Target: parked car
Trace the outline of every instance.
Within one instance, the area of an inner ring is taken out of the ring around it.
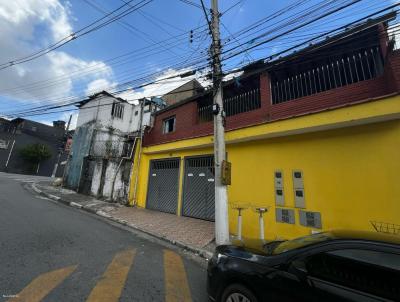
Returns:
[[[209,298],[214,301],[233,302],[288,301],[324,301],[363,301],[400,301],[400,236],[374,232],[346,231],[329,231],[286,241],[274,241],[265,243],[258,240],[251,240],[235,242],[231,245],[222,245],[217,247],[214,255],[208,265],[208,279],[207,283]]]

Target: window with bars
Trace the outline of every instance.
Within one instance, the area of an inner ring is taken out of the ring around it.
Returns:
[[[201,156],[192,158],[188,158],[186,159],[186,163],[187,167],[194,168],[208,168],[211,173],[214,174],[215,174],[214,162],[214,156],[212,155],[208,155],[206,156]]]
[[[259,109],[261,105],[260,93],[259,88],[256,88],[234,96],[226,98],[225,97],[223,101],[224,109],[226,116],[232,116],[237,114]],[[198,106],[198,111],[199,121],[202,122],[213,121],[212,102],[209,103]]]
[[[238,77],[233,79],[232,83],[224,85],[223,92],[223,105],[225,113],[227,117],[261,108],[260,85],[260,77],[257,73],[256,75]],[[213,121],[213,115],[212,110],[213,102],[212,95],[211,94],[201,97],[197,101],[197,110],[199,123]]]
[[[111,116],[116,118],[123,119],[124,109],[124,105],[119,103],[114,102],[112,105],[111,114]]]
[[[277,104],[299,98],[311,95],[377,77],[383,73],[384,69],[384,63],[379,46],[374,46],[345,53],[341,55],[325,59],[318,62],[312,62],[292,69],[288,68],[282,71],[271,73],[272,103]]]
[[[153,169],[175,169],[179,168],[179,160],[173,159],[171,160],[159,160],[153,161],[151,162],[152,168]]]

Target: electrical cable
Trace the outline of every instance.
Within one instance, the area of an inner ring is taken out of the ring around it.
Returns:
[[[154,0],[143,0],[138,3],[134,6],[112,17],[104,22],[99,24],[92,28],[84,30],[106,19],[113,14],[133,1],[134,0],[130,0],[128,3],[121,6],[115,10],[107,14],[101,18],[65,37],[51,45],[32,54],[18,59],[15,59],[5,63],[0,63],[0,70],[16,65],[31,61],[40,57],[63,46],[68,43],[82,36],[86,35],[118,20],[153,1]]]

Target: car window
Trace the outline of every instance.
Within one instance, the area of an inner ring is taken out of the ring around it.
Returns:
[[[362,262],[366,264],[375,265],[395,270],[400,271],[400,254],[387,253],[378,251],[355,249],[344,249],[346,250],[341,250],[329,252],[329,254]]]
[[[345,249],[335,251],[320,253],[309,257],[306,261],[306,268],[310,276],[314,277],[340,285],[384,298],[397,300],[400,299],[400,255],[391,253],[361,249]]]

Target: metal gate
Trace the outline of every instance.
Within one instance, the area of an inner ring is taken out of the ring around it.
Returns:
[[[176,213],[178,197],[179,171],[180,159],[169,159],[165,160],[154,160],[150,161],[150,168],[148,190],[146,207],[150,209],[171,213]]]
[[[214,220],[215,206],[214,172],[214,156],[201,156],[195,157],[185,158],[185,168],[183,196],[183,202],[182,213],[183,215],[207,220]]]

